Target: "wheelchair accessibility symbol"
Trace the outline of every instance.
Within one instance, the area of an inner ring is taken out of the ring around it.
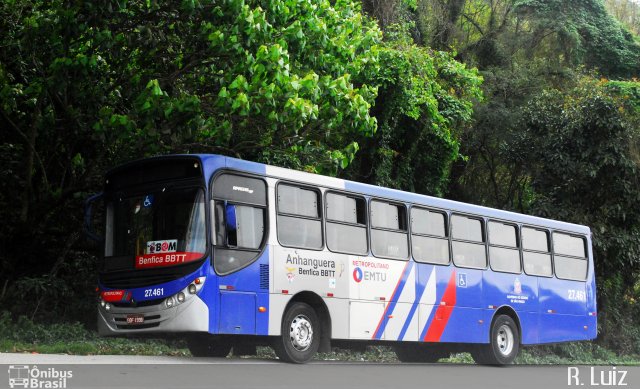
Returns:
[[[153,203],[153,195],[146,195],[143,202],[143,206],[146,208],[147,207],[151,207]]]
[[[462,273],[458,274],[458,287],[466,288],[467,286],[467,280],[466,275],[465,273]]]

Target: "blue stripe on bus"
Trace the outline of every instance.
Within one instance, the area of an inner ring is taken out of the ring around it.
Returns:
[[[392,314],[395,307],[397,303],[397,300],[402,293],[404,287],[413,267],[414,261],[408,261],[404,269],[398,284],[396,287],[394,292],[390,299],[389,305],[387,307],[384,312],[377,330],[374,335],[372,339],[380,339],[388,322],[387,316]]]
[[[434,271],[432,265],[417,265],[416,268],[416,283],[415,298],[406,320],[401,330],[397,340],[401,341],[404,337],[415,314],[419,307],[419,304],[424,293],[426,289],[427,284],[432,271]]]

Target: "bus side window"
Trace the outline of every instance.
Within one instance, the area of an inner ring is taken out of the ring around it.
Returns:
[[[391,203],[378,200],[372,200],[370,204],[371,236],[371,244],[373,255],[379,257],[407,260],[409,255],[408,238],[408,232],[406,208],[403,204]]]
[[[513,273],[517,274],[523,270],[520,262],[520,254],[517,237],[517,228],[515,225],[502,223],[497,221],[489,221],[488,225],[489,239],[489,256],[491,268],[495,271]]]
[[[323,245],[321,216],[320,212],[321,196],[320,192],[316,189],[289,184],[280,183],[277,187],[277,236],[279,241],[283,246],[296,247],[308,249],[322,249]]]
[[[487,263],[484,234],[483,231],[483,219],[468,217],[460,215],[453,215],[451,218],[451,225],[452,245],[454,264],[459,267],[478,268],[486,268]]]
[[[586,242],[585,238],[557,232],[553,232],[554,259],[554,263],[556,275],[559,278],[571,280],[584,281],[586,280],[588,269],[588,264],[586,250]]]
[[[525,274],[549,277],[553,275],[551,263],[551,257],[549,239],[549,234],[547,231],[530,227],[523,227],[521,231],[523,254],[523,259]]]

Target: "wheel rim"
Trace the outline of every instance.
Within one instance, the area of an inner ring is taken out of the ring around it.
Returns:
[[[499,352],[504,356],[508,356],[512,352],[514,345],[514,334],[510,326],[503,324],[498,329],[496,336],[496,344],[497,342]]]
[[[307,316],[303,315],[297,315],[292,321],[290,327],[290,339],[291,343],[296,350],[301,352],[306,350],[310,348],[313,340],[313,330],[311,322]]]

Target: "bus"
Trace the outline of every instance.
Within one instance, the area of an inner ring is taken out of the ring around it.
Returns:
[[[255,354],[256,345],[273,347],[280,360],[302,364],[333,347],[360,349],[370,345],[390,345],[402,362],[434,362],[454,352],[469,352],[478,364],[501,365],[512,363],[522,346],[594,339],[597,333],[596,293],[590,228],[583,226],[251,162],[219,155],[174,155],[136,160],[107,172],[101,197],[104,207],[104,253],[98,265],[98,330],[104,336],[184,336],[193,356],[225,357],[233,350],[238,355]]]

